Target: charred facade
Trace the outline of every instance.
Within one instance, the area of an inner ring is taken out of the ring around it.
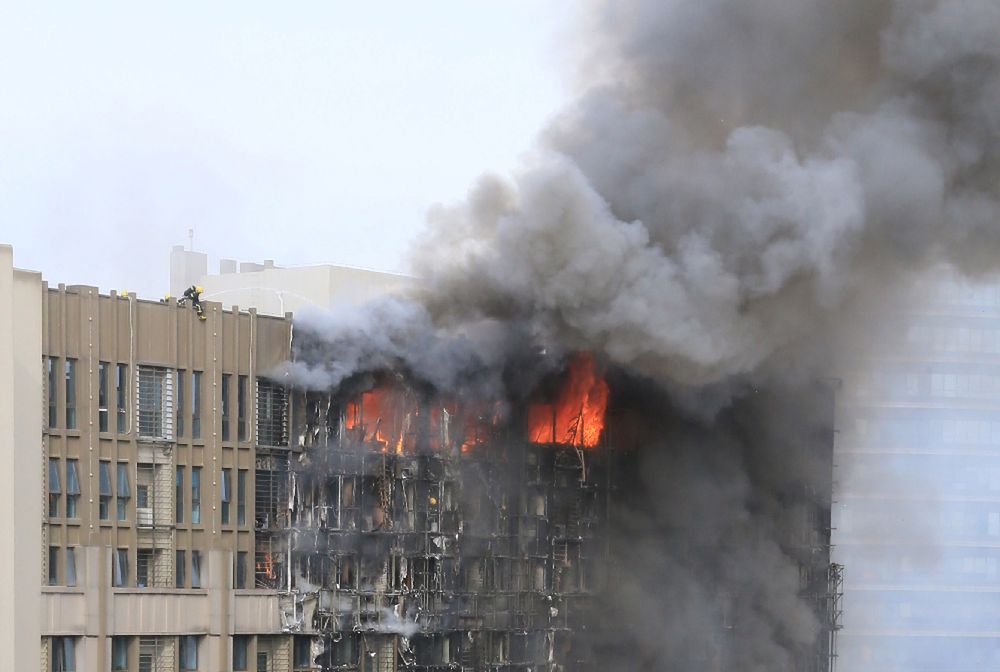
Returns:
[[[630,519],[652,494],[638,485],[643,465],[640,434],[630,430],[635,415],[607,410],[608,390],[587,382],[582,388],[572,375],[548,403],[527,403],[502,411],[497,407],[462,408],[394,376],[325,392],[292,391],[285,443],[257,456],[255,581],[257,588],[279,591],[282,629],[295,635],[295,665],[325,670],[464,670],[581,671],[603,669],[616,660],[621,669],[738,669],[743,642],[744,586],[719,584],[712,588],[711,631],[685,648],[665,648],[656,661],[644,661],[633,641],[630,618],[618,618],[625,584],[647,582],[650,595],[658,590],[657,580],[629,563],[629,556],[643,545],[661,555],[695,557],[713,551],[695,547],[688,534],[631,539]],[[798,483],[784,491],[783,550],[800,571],[799,596],[819,622],[819,637],[794,650],[788,670],[815,672],[831,669],[839,603],[831,583],[839,571],[829,563],[829,495],[829,484]],[[616,422],[623,429],[618,450],[614,440]],[[573,404],[562,399],[572,389]]]

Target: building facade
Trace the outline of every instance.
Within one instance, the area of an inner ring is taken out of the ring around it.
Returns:
[[[852,672],[927,672],[996,670],[1000,664],[1000,289],[950,280],[924,293],[927,299],[913,311],[891,317],[898,337],[888,351],[847,373],[839,403],[834,544],[837,558],[846,565],[844,627],[840,643],[840,669]]]
[[[290,321],[206,304],[208,319],[202,323],[189,307],[110,294],[85,286],[48,288],[38,275],[13,269],[9,247],[5,248],[0,283],[8,329],[3,336],[4,370],[0,420],[6,498],[0,513],[3,533],[17,541],[4,550],[5,593],[15,597],[2,608],[10,640],[2,647],[0,668],[24,670],[289,670],[293,643],[280,621],[276,590],[254,590],[256,462],[262,443],[287,443],[287,397],[263,375],[290,355]]]
[[[70,672],[355,671],[556,672],[596,669],[595,633],[586,629],[596,603],[613,591],[629,543],[610,544],[615,499],[628,487],[617,481],[641,448],[640,433],[625,441],[630,414],[619,414],[622,431],[604,431],[605,411],[614,396],[589,362],[504,416],[488,407],[462,407],[388,371],[324,393],[288,390],[272,372],[293,354],[290,317],[269,317],[206,301],[206,321],[174,300],[147,301],[86,286],[48,287],[38,274],[13,269],[11,248],[0,247],[0,379],[1,533],[15,543],[0,546],[0,589],[12,598],[0,604],[0,669]],[[794,670],[827,671],[836,624],[828,558],[829,498],[796,487],[783,495],[797,515],[787,520],[782,545],[799,566],[799,596],[808,599],[820,626],[820,639],[795,651]],[[740,650],[740,619],[731,613],[740,598],[721,589],[713,648],[696,656],[705,669],[730,669]],[[823,433],[799,449],[827,456],[831,441]],[[634,661],[635,652],[611,649],[615,660]],[[589,382],[581,388],[572,382],[579,373]]]

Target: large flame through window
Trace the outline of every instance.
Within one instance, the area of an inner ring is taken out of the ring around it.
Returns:
[[[571,358],[567,371],[565,383],[553,403],[538,403],[530,405],[528,416],[529,440],[536,443],[559,443],[587,447],[597,446],[603,431],[609,391],[605,380],[597,373],[593,357],[586,353],[578,353]]]

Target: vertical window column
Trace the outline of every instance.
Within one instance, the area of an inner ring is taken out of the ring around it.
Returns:
[[[57,410],[57,386],[56,359],[51,357],[46,358],[47,374],[48,418],[48,427],[53,428],[57,427],[58,423]]]
[[[248,422],[247,417],[248,395],[248,377],[245,375],[238,375],[237,403],[238,441],[243,442],[248,440]]]
[[[184,466],[177,466],[175,473],[175,523],[182,523],[184,516]]]
[[[193,671],[198,670],[198,637],[191,635],[179,636],[179,647],[180,651],[179,660],[179,669],[183,671]]]
[[[78,505],[81,492],[78,471],[78,460],[74,459],[68,459],[66,465],[67,474],[66,475],[67,482],[66,493],[66,518],[78,518]]]
[[[246,525],[246,498],[247,476],[247,469],[238,469],[237,494],[237,525],[242,526]]]
[[[231,374],[222,373],[221,392],[221,437],[224,442],[230,440],[231,411],[230,396],[231,378]]]
[[[51,656],[51,668],[52,672],[76,672],[77,669],[75,657],[75,638],[71,637],[52,637],[50,641],[51,645],[50,658]]]
[[[66,429],[76,429],[76,396],[75,392],[76,380],[75,372],[76,368],[76,361],[71,359],[66,359],[64,364],[65,374],[65,423]]]
[[[185,428],[185,416],[186,410],[184,392],[186,371],[178,370],[175,377],[176,389],[176,436],[181,438],[184,434]]]
[[[62,491],[59,469],[59,459],[50,457],[48,467],[48,516],[51,518],[58,517],[59,513],[59,502]]]
[[[128,369],[127,365],[123,364],[117,364],[116,387],[116,425],[117,433],[122,434],[126,433],[127,429]]]
[[[221,523],[229,526],[231,517],[230,515],[231,491],[231,481],[232,469],[228,468],[223,468],[221,475]]]
[[[191,550],[191,588],[201,588],[201,555],[199,550]]]
[[[128,661],[129,637],[115,636],[112,639],[112,661],[111,668],[112,672],[128,672]]]
[[[201,435],[201,415],[200,411],[201,403],[201,384],[202,372],[198,371],[192,371],[191,401],[191,413],[192,417],[191,436],[192,439],[198,439]]]
[[[177,550],[175,554],[175,584],[177,588],[186,588],[186,579],[186,552],[183,550]]]
[[[53,586],[58,585],[58,564],[59,548],[55,546],[49,546],[48,551],[48,585]]]
[[[126,586],[129,578],[128,553],[128,548],[118,548],[114,550],[113,561],[113,567],[112,586],[117,587]]]
[[[201,472],[202,468],[196,466],[191,468],[191,524],[201,524]]]
[[[110,505],[113,495],[111,482],[111,466],[109,462],[101,461],[99,464],[99,488],[100,492],[99,507],[99,520],[109,520],[110,516]]]
[[[129,478],[128,477],[128,464],[120,461],[117,465],[117,520],[122,521],[127,520],[127,506],[131,495]]]
[[[243,551],[237,551],[235,559],[235,588],[240,589],[246,589],[246,576],[247,552]]]
[[[98,399],[99,432],[109,432],[108,382],[108,370],[109,364],[106,362],[99,362]]]
[[[77,572],[75,552],[75,547],[67,547],[65,550],[66,559],[65,570],[65,586],[74,587],[77,585]]]

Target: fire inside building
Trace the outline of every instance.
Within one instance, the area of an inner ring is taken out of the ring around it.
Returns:
[[[298,357],[309,329],[292,327],[291,320],[206,304],[204,322],[188,307],[80,286],[48,288],[38,274],[13,269],[8,247],[5,266],[23,307],[8,383],[19,403],[3,443],[17,508],[0,508],[18,562],[4,590],[18,594],[14,669],[164,672],[238,670],[265,672],[430,670],[551,672],[779,670],[817,672],[832,669],[839,616],[839,569],[829,563],[832,393],[827,385],[791,394],[743,394],[707,417],[690,412],[662,388],[586,355],[548,358],[518,395],[452,395],[397,366],[356,373],[332,387],[307,389],[280,375],[282,363]]]
[[[738,587],[717,585],[710,610],[716,627],[684,650],[662,650],[654,660],[642,660],[642,643],[630,646],[629,619],[609,622],[619,585],[655,580],[625,560],[644,540],[629,537],[628,526],[619,524],[633,502],[641,438],[634,412],[615,413],[615,396],[591,356],[574,355],[553,383],[521,405],[456,404],[392,371],[351,380],[329,391],[291,391],[289,434],[288,448],[257,454],[255,579],[257,587],[280,591],[283,629],[313,636],[296,638],[297,658],[308,658],[318,670],[517,670],[526,672],[603,670],[616,659],[620,669],[744,669]],[[818,487],[798,482],[781,493],[784,507],[799,514],[783,529],[782,550],[798,567],[798,594],[819,624],[813,638],[793,650],[787,670],[832,670],[839,617],[840,568],[829,563],[829,483]],[[832,432],[800,449],[813,452],[825,471],[831,468]],[[691,541],[667,536],[655,541],[666,555]],[[661,580],[644,587],[654,595]],[[705,549],[680,550],[693,557]]]

